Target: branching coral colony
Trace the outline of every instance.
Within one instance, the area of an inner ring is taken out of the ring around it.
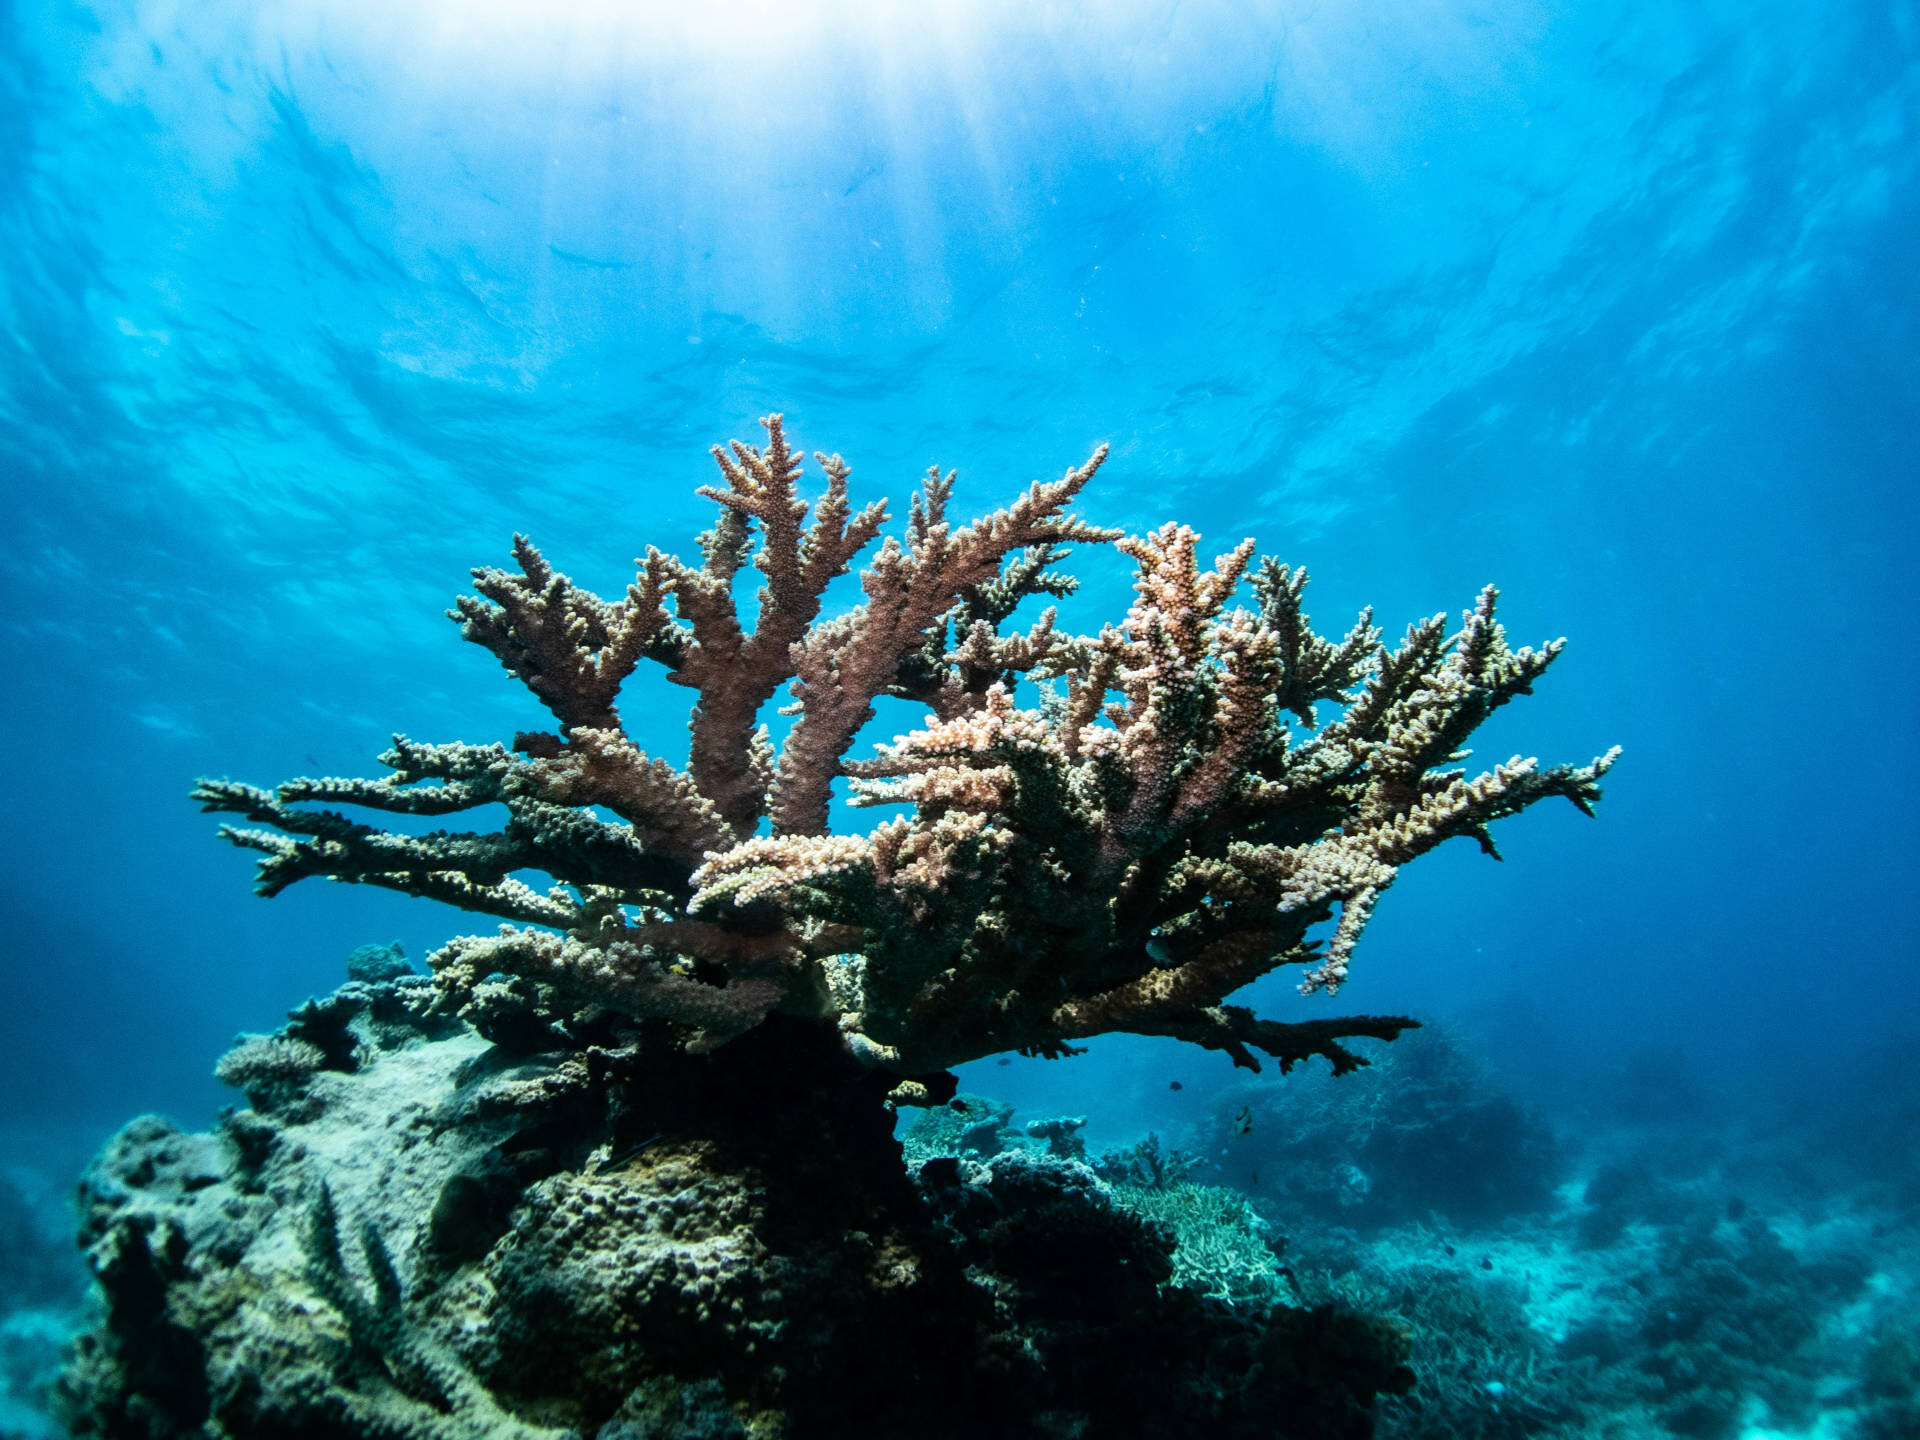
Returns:
[[[1254,1048],[1289,1064],[1317,1053],[1342,1071],[1361,1063],[1341,1038],[1392,1038],[1415,1021],[1374,1015],[1281,1024],[1222,1000],[1280,965],[1306,965],[1302,991],[1338,989],[1369,914],[1402,865],[1454,835],[1494,852],[1489,825],[1553,794],[1589,812],[1617,750],[1579,768],[1515,758],[1473,778],[1453,768],[1471,731],[1548,669],[1563,644],[1511,649],[1485,589],[1455,635],[1434,615],[1388,650],[1367,614],[1337,643],[1314,634],[1300,605],[1307,576],[1240,544],[1202,569],[1195,531],[1173,523],[1140,538],[1093,526],[1068,512],[1107,452],[963,529],[947,518],[955,474],[931,470],[911,505],[904,542],[888,537],[860,578],[865,600],[842,616],[820,619],[823,591],[882,530],[884,503],[852,511],[843,459],[816,454],[827,488],[811,509],[798,493],[801,465],[776,415],[762,420],[768,443],[713,449],[724,483],[700,489],[720,510],[697,567],[650,548],[624,598],[609,603],[556,572],[524,536],[513,547],[520,574],[483,568],[451,616],[541,700],[559,724],[501,747],[393,741],[386,779],[293,779],[272,790],[205,780],[194,798],[273,829],[223,827],[232,842],[264,852],[257,889],[269,897],[309,875],[379,885],[514,921],[495,936],[455,939],[431,959],[450,1004],[465,1003],[489,976],[516,976],[630,1016],[677,1023],[694,1050],[717,1047],[777,1012],[833,1024],[854,1056],[906,1078],[1007,1049],[1054,1056],[1106,1031],[1171,1036],[1221,1050],[1255,1070]],[[1071,594],[1076,581],[1052,568],[1072,543],[1113,543],[1137,564],[1136,599],[1123,622],[1089,637],[1062,632],[1050,607],[1023,633],[1002,633],[1023,599]],[[645,660],[697,694],[684,772],[637,750],[615,706],[624,681]],[[397,834],[312,806],[332,803],[427,817],[501,803],[510,817],[498,833]],[[926,705],[925,727],[848,759],[879,695]],[[864,835],[828,834],[830,786],[847,775],[855,805],[908,807]],[[794,723],[776,754],[759,714],[784,682]],[[733,600],[735,576],[750,559],[764,576],[750,632]],[[541,871],[558,882],[543,894],[514,877]],[[1038,683],[1037,709],[1017,703],[1022,677]],[[1227,606],[1246,579],[1254,608]],[[1308,933],[1339,913],[1324,947]],[[1345,708],[1316,726],[1322,702]]]

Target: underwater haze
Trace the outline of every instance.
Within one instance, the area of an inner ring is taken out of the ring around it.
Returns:
[[[1383,1012],[1435,1021],[1571,1159],[1539,1195],[1603,1172],[1610,1146],[1723,1152],[1729,1135],[1822,1137],[1877,1111],[1917,1116],[1920,686],[1910,654],[1920,615],[1920,12],[1911,3],[1188,3],[627,7],[574,3],[0,3],[0,481],[8,519],[0,619],[6,824],[0,831],[0,1128],[22,1194],[54,1198],[114,1126],[145,1110],[201,1127],[235,1097],[211,1077],[223,1049],[339,983],[355,946],[396,940],[418,961],[474,920],[437,903],[341,884],[254,898],[250,863],[186,797],[198,776],[370,775],[392,734],[489,744],[550,721],[442,612],[524,532],[569,576],[616,595],[649,544],[685,555],[708,520],[709,449],[778,411],[797,446],[845,456],[855,503],[886,497],[896,518],[928,466],[955,467],[963,519],[1112,446],[1079,511],[1134,534],[1180,519],[1216,554],[1243,538],[1314,575],[1307,608],[1336,637],[1367,604],[1389,636],[1496,583],[1515,643],[1569,640],[1551,676],[1476,736],[1477,758],[1579,763],[1622,745],[1596,818],[1547,804],[1502,827],[1500,864],[1463,842],[1412,868],[1382,901],[1337,1001],[1272,975],[1250,997],[1272,1019]],[[960,1083],[1030,1116],[1083,1115],[1096,1148],[1158,1135],[1230,1161],[1228,1058],[1168,1041],[1106,1035],[1076,1059],[970,1063]],[[1130,601],[1131,566],[1086,546],[1065,618],[1091,632]],[[622,710],[648,752],[685,761],[687,692],[660,685]],[[1807,1148],[1766,1162],[1779,1214],[1821,1211],[1832,1169]],[[1755,1434],[1813,1433],[1841,1400],[1757,1409],[1730,1411]],[[1273,1179],[1223,1161],[1215,1178],[1260,1199]],[[1888,1210],[1911,1241],[1920,1181]],[[920,723],[899,703],[866,740]]]

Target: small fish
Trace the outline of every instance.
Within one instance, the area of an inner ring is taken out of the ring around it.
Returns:
[[[971,1112],[971,1106],[956,1097],[948,1102],[948,1108],[960,1113],[966,1114]]]
[[[1444,1253],[1450,1257],[1456,1255],[1456,1247],[1451,1244],[1444,1245]]]
[[[1480,1262],[1480,1268],[1491,1271],[1494,1267],[1493,1262],[1490,1257],[1483,1257]]]
[[[1250,1105],[1243,1105],[1236,1113],[1233,1119],[1233,1127],[1235,1134],[1243,1136],[1249,1134],[1253,1127],[1253,1113]]]
[[[1179,1091],[1183,1089],[1182,1082],[1175,1080],[1170,1082],[1169,1090],[1174,1091]]]
[[[1002,1057],[997,1060],[996,1064],[1003,1067],[1011,1064],[1011,1057]]]
[[[597,1166],[593,1174],[608,1174],[627,1165],[652,1146],[664,1138],[662,1134],[655,1134],[647,1139],[630,1146],[607,1159]]]
[[[1257,1170],[1250,1171],[1250,1182],[1253,1187],[1258,1187],[1259,1183],[1259,1175]]]

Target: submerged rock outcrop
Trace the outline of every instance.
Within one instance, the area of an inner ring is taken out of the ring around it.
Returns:
[[[326,1057],[317,1068],[279,1067],[265,1086],[236,1073],[253,1101],[201,1135],[143,1116],[110,1142],[82,1181],[81,1239],[98,1285],[100,1311],[58,1387],[60,1414],[76,1435],[151,1440],[185,1437],[596,1437],[901,1437],[1139,1435],[1366,1437],[1376,1393],[1404,1385],[1404,1339],[1392,1326],[1340,1309],[1231,1304],[1175,1285],[1171,1232],[1122,1205],[1087,1165],[1033,1150],[907,1166],[882,1099],[892,1078],[860,1065],[814,1027],[774,1018],[713,1056],[689,1055],[666,1030],[595,1008],[550,1011],[531,993],[500,997],[482,1028],[435,1013],[430,982],[404,977],[349,984],[246,1046],[305,1046]]]

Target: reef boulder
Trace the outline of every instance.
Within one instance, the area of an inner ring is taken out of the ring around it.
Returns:
[[[359,978],[252,1045],[306,1046],[265,1085],[252,1064],[228,1066],[253,1103],[202,1135],[144,1116],[111,1140],[82,1181],[80,1235],[101,1303],[56,1391],[61,1417],[76,1435],[151,1440],[185,1437],[596,1437],[869,1437],[1052,1436],[1367,1437],[1376,1393],[1405,1386],[1404,1339],[1392,1326],[1344,1311],[1230,1304],[1175,1285],[1168,1229],[1115,1203],[1109,1186],[1082,1163],[1034,1152],[987,1163],[904,1163],[884,1097],[897,1078],[863,1068],[804,1024],[770,1021],[725,1047],[724,1065],[606,1011],[543,1011],[540,996],[497,1008],[493,1037],[433,1011],[430,987],[400,974]]]

